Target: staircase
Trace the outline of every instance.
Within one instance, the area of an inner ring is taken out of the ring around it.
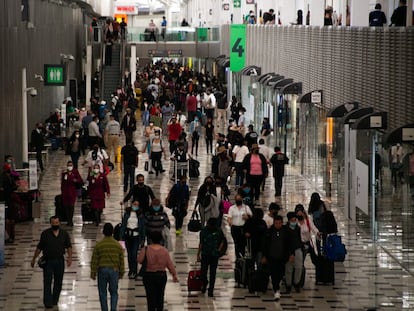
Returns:
[[[102,100],[105,100],[108,104],[111,100],[111,94],[116,91],[117,87],[121,85],[121,77],[120,60],[121,56],[120,49],[120,43],[114,43],[112,49],[112,62],[111,66],[104,65],[103,76],[103,83],[102,85],[103,89],[101,93],[102,95]]]

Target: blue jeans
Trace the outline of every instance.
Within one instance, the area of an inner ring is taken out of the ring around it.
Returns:
[[[46,266],[43,270],[43,284],[44,288],[43,297],[43,302],[45,306],[57,305],[62,287],[62,284],[64,272],[64,258],[62,257],[60,258],[48,258],[46,262]],[[52,278],[53,280],[53,291],[52,288]]]
[[[127,251],[128,262],[129,272],[132,272],[137,273],[137,258],[140,241],[140,237],[138,236],[133,236],[131,237],[126,237],[125,240],[125,244]]]
[[[107,293],[107,289],[109,289],[111,306],[111,311],[117,311],[118,293],[118,288],[119,272],[111,268],[99,268],[97,277],[98,283],[98,289],[100,302],[102,311],[108,311]]]
[[[128,182],[130,185],[130,189],[132,189],[134,185],[135,166],[133,165],[124,165],[124,186],[123,188],[124,192],[127,192],[128,188]]]

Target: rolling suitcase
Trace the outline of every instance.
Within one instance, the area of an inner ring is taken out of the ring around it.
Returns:
[[[60,194],[55,196],[55,202],[54,200],[55,210],[55,215],[59,217],[59,220],[65,222],[67,221],[67,217],[66,212],[63,208],[62,201],[62,194],[61,196]]]
[[[248,282],[250,274],[253,269],[252,259],[241,258],[237,258],[235,264],[234,275],[235,281],[239,288],[242,284],[245,289],[248,285]]]
[[[95,212],[91,207],[92,206],[88,203],[84,203],[81,206],[82,223],[90,222],[94,222],[96,221]]]
[[[260,292],[265,293],[267,290],[269,282],[269,274],[267,271],[260,269],[256,270],[252,270],[250,273],[248,283],[248,287],[249,293]]]
[[[187,284],[187,288],[190,295],[191,291],[201,291],[203,286],[203,282],[201,278],[201,270],[190,270],[188,274]]]
[[[334,262],[328,259],[324,256],[318,256],[316,265],[315,266],[315,276],[316,278],[315,283],[316,285],[321,284],[330,284],[334,285],[335,283],[335,269]]]

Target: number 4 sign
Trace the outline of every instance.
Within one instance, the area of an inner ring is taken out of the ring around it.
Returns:
[[[230,34],[230,67],[231,71],[240,71],[245,66],[246,42],[246,25],[240,24],[231,25]]]

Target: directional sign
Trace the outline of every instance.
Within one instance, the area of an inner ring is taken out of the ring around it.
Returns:
[[[230,31],[230,67],[231,71],[238,71],[245,67],[246,41],[246,25],[240,24],[232,24]]]
[[[233,0],[233,7],[236,8],[241,8],[241,0]]]
[[[61,86],[65,86],[65,69],[64,65],[56,64],[58,65],[45,64],[44,67],[44,84],[47,85]]]

